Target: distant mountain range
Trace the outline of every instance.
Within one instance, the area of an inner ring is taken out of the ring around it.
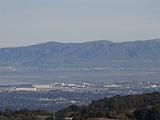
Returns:
[[[98,41],[79,43],[67,43],[51,42],[40,44],[25,47],[9,48],[1,48],[0,51],[0,65],[3,66],[8,66],[31,67],[41,67],[48,68],[53,67],[51,68],[58,67],[132,67],[151,67],[156,68],[154,67],[160,68],[160,39],[156,39],[152,40],[141,41],[127,42],[120,42],[118,43],[109,41],[101,40],[103,41]]]

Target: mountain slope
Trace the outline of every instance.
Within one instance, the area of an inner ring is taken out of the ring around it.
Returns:
[[[57,120],[63,120],[64,117],[68,117],[73,118],[76,120],[89,120],[89,118],[111,118],[121,120],[160,120],[160,93],[148,93],[146,94],[133,95],[123,96],[113,96],[115,97],[101,99],[97,101],[93,101],[92,103],[87,106],[79,106],[73,105],[58,111],[57,112],[56,114]]]
[[[101,66],[114,67],[118,66],[124,67],[125,65],[128,66],[141,65],[142,62],[144,65],[152,64],[149,66],[154,66],[154,63],[158,64],[160,59],[160,40],[156,39],[156,40],[139,41],[131,42],[126,42],[116,43],[109,41],[97,41],[81,43],[66,43],[50,42],[26,47],[10,48],[1,48],[0,51],[0,64],[3,65],[29,66],[48,67],[78,66]]]

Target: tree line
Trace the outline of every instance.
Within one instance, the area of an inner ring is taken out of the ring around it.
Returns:
[[[149,93],[145,94],[135,95],[121,96],[117,96],[110,98],[104,98],[97,101],[93,101],[90,105],[86,106],[79,106],[73,105],[58,111],[56,115],[57,115],[57,120],[64,120],[65,116],[70,117],[76,120],[86,120],[90,118],[113,118],[121,120],[160,120],[160,93]]]

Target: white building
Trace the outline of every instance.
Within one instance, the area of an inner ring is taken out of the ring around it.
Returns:
[[[52,88],[52,84],[36,84],[34,85],[31,86],[37,89],[51,89]]]
[[[15,88],[15,91],[36,91],[36,88]]]
[[[73,118],[65,117],[64,120],[73,120]]]

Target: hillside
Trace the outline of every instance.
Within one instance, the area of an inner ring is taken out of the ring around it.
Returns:
[[[74,118],[76,120],[90,120],[94,118],[103,118],[102,120],[106,118],[110,119],[127,120],[160,120],[160,93],[151,93],[149,94],[136,95],[122,96],[117,96],[110,98],[105,98],[97,101],[93,101],[90,105],[86,106],[79,106],[73,105],[57,112],[57,120],[63,120],[64,117]],[[96,119],[94,120],[99,120],[100,119]]]
[[[93,101],[92,103],[87,106],[79,106],[73,105],[63,109],[56,112],[48,112],[45,110],[28,110],[26,109],[17,111],[13,111],[9,109],[7,109],[4,111],[0,111],[0,120],[160,120],[160,93],[146,93],[148,94],[121,96],[117,96],[110,98],[104,98],[97,101]]]
[[[1,48],[0,51],[0,66],[4,66],[37,67],[72,67],[79,67],[83,66],[88,67],[92,66],[93,67],[101,67],[99,66],[108,67],[145,67],[160,68],[160,61],[159,63],[160,57],[160,42],[159,38],[154,40],[141,41],[127,42],[122,42],[118,43],[102,40],[104,41],[98,41],[79,43],[66,43],[50,42],[31,46],[14,48]]]

